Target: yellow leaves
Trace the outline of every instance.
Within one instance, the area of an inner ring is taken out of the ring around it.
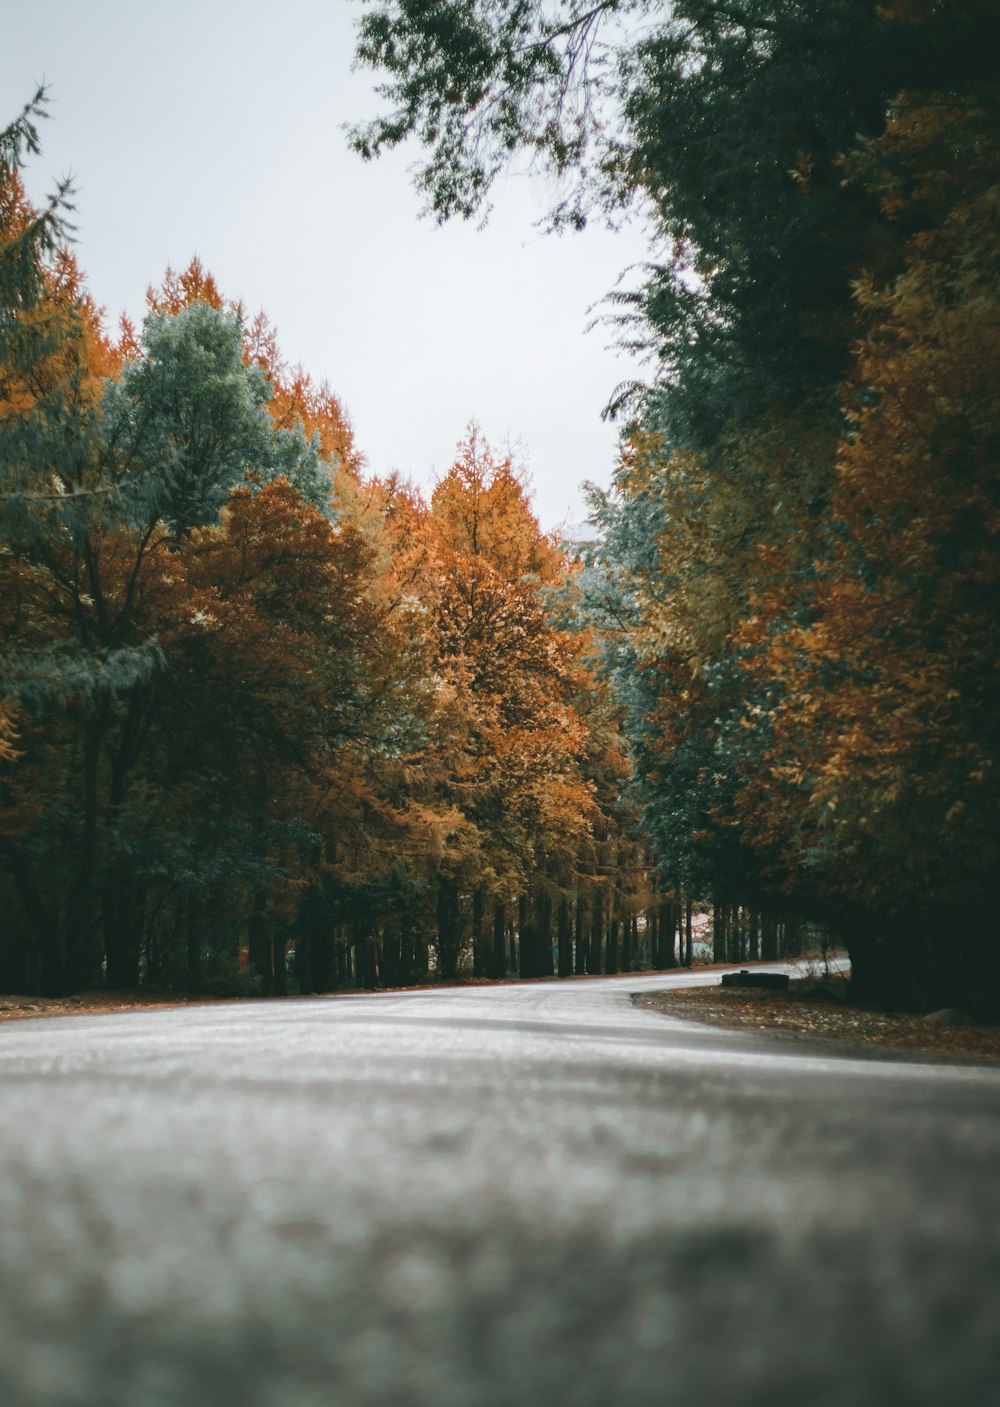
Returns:
[[[796,155],[795,165],[787,173],[803,193],[808,192],[814,167],[814,159],[808,151],[800,150]]]
[[[21,755],[16,746],[18,734],[12,711],[6,701],[0,699],[0,762],[6,762],[13,761]]]
[[[429,508],[394,481],[373,481],[371,499],[392,548],[383,560],[395,587],[392,611],[407,614],[411,629],[425,637],[431,661],[432,712],[423,764],[427,776],[436,775],[440,797],[451,799],[463,819],[449,843],[449,863],[483,879],[520,867],[532,853],[560,854],[569,866],[576,841],[588,833],[595,813],[593,788],[584,771],[601,749],[601,765],[622,772],[622,763],[599,732],[605,721],[593,703],[599,689],[583,660],[588,639],[556,628],[548,617],[541,586],[561,578],[568,564],[537,525],[523,481],[509,459],[497,460],[475,426],[471,426],[453,467],[436,488]]]
[[[220,624],[220,617],[211,611],[199,608],[194,611],[188,618],[190,623],[198,629],[216,629]]]

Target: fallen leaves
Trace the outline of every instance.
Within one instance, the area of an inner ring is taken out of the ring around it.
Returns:
[[[847,1006],[836,1000],[811,998],[809,991],[794,987],[787,993],[709,987],[643,994],[635,999],[638,1005],[672,1016],[735,1029],[748,1029],[797,1040],[815,1038],[862,1046],[876,1046],[935,1055],[966,1057],[1000,1062],[1000,1028],[991,1025],[930,1027],[921,1016],[873,1011],[865,1008]]]

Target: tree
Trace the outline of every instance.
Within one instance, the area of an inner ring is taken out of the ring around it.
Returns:
[[[615,296],[624,333],[656,358],[652,384],[622,389],[614,404],[633,416],[613,498],[603,503],[597,610],[636,754],[636,792],[661,862],[740,901],[792,903],[848,924],[859,988],[888,1000],[922,1004],[949,991],[931,939],[949,907],[978,935],[995,909],[995,737],[996,409],[986,368],[995,361],[995,52],[1000,32],[991,3],[806,6],[795,0],[686,0],[673,6],[480,3],[472,6],[382,4],[362,22],[359,58],[386,71],[392,112],[353,135],[363,156],[416,135],[431,153],[419,177],[439,218],[480,209],[491,180],[517,151],[536,153],[577,186],[555,215],[581,224],[588,205],[612,214],[637,199],[666,253],[639,288]],[[997,985],[988,947],[975,938],[954,943],[975,984]]]
[[[618,812],[622,782],[627,770],[617,711],[595,671],[592,638],[580,625],[574,603],[576,568],[539,530],[519,477],[507,459],[497,461],[473,425],[451,470],[434,490],[431,519],[437,533],[432,579],[438,666],[464,719],[466,768],[455,796],[479,841],[455,876],[461,886],[472,887],[471,918],[479,970],[503,976],[507,963],[504,941],[507,917],[517,911],[520,974],[537,977],[553,971],[552,942],[556,942],[560,971],[572,968],[574,941],[583,949],[584,912],[602,909],[604,892],[617,892],[629,816]],[[487,943],[483,908],[489,900],[494,907],[492,939]],[[577,935],[570,924],[574,904],[578,914]]]
[[[86,716],[79,761],[82,786],[76,798],[62,792],[56,816],[65,817],[63,802],[76,808],[80,821],[60,862],[70,870],[65,924],[46,913],[31,882],[21,840],[38,803],[16,780],[28,761],[19,757],[4,780],[5,852],[12,880],[26,907],[38,943],[44,983],[53,991],[81,979],[91,926],[92,883],[96,861],[96,763],[100,719],[116,697],[150,676],[159,658],[154,642],[106,630],[105,597],[94,585],[95,544],[114,524],[116,487],[104,460],[100,405],[111,354],[92,304],[85,296],[75,264],[60,242],[68,235],[69,186],[63,181],[39,213],[28,204],[17,172],[25,156],[39,151],[37,121],[44,113],[45,95],[41,89],[0,140],[0,521],[5,545],[0,564],[3,579],[3,672],[0,694],[18,708],[26,756],[41,733],[32,715],[45,715],[52,746],[62,746],[66,735],[57,718],[81,707]]]
[[[239,315],[224,310],[208,279],[188,280],[187,294],[206,293],[171,312],[150,312],[140,341],[126,332],[117,350],[106,340],[71,257],[59,245],[64,190],[40,216],[26,202],[15,169],[22,147],[37,147],[33,119],[42,98],[5,137],[1,192],[3,304],[0,320],[0,421],[4,478],[0,500],[5,548],[0,557],[5,769],[0,797],[6,875],[20,901],[28,928],[14,966],[35,965],[41,985],[50,992],[74,989],[104,973],[113,984],[133,985],[139,978],[142,836],[150,837],[147,858],[157,849],[147,820],[130,808],[134,785],[148,807],[153,780],[141,765],[155,742],[156,722],[176,680],[170,677],[177,634],[170,624],[187,580],[177,555],[193,534],[217,521],[239,484],[250,494],[283,482],[304,513],[303,497],[331,513],[331,481],[321,458],[319,435],[307,436],[297,418],[276,426],[267,409],[271,388],[262,369],[245,356]],[[18,710],[18,745],[14,750],[10,710]],[[201,620],[197,605],[183,623],[188,632]],[[158,835],[161,867],[169,850]],[[185,845],[174,852],[183,867]]]
[[[129,521],[145,530],[151,522],[163,521],[177,537],[216,518],[232,487],[251,476],[258,482],[282,477],[293,483],[307,501],[329,508],[330,480],[323,472],[318,443],[306,439],[300,423],[276,429],[266,409],[273,389],[259,363],[247,364],[244,358],[244,332],[240,320],[207,303],[195,302],[170,314],[151,312],[145,320],[140,355],[126,361],[119,377],[110,384],[102,404],[108,448],[119,469],[123,509]]]
[[[747,834],[778,848],[784,871],[808,868],[829,902],[842,904],[852,916],[850,944],[858,985],[882,1001],[908,1006],[957,1001],[985,1007],[1000,977],[991,936],[998,901],[997,682],[998,482],[995,434],[1000,414],[995,383],[1000,245],[997,240],[995,159],[998,143],[994,84],[943,93],[912,90],[899,96],[883,135],[853,158],[850,176],[877,191],[896,238],[890,256],[856,285],[859,333],[849,404],[851,420],[838,456],[829,547],[809,579],[790,579],[780,595],[762,596],[742,631],[748,671],[769,703],[756,731],[766,730],[766,744],[739,800]]]
[[[482,207],[493,182],[520,148],[543,157],[560,175],[580,165],[599,127],[595,93],[608,59],[603,44],[598,48],[602,22],[638,8],[635,0],[598,0],[597,4],[524,2],[508,5],[479,0],[472,4],[438,3],[428,6],[396,0],[375,7],[359,21],[358,61],[389,75],[379,92],[395,106],[388,115],[352,129],[351,144],[367,160],[415,135],[429,150],[429,158],[416,177],[429,207],[440,220],[456,215],[469,217]]]
[[[879,235],[878,207],[859,188],[844,191],[837,162],[857,135],[880,132],[887,100],[930,60],[925,31],[882,12],[873,0],[854,0],[821,9],[798,0],[755,0],[737,5],[708,0],[648,4],[648,0],[583,0],[414,4],[391,0],[375,6],[359,20],[358,61],[383,73],[388,112],[352,132],[353,147],[368,159],[413,137],[428,153],[416,179],[438,219],[478,212],[499,172],[520,154],[541,162],[570,190],[555,206],[554,220],[581,226],[595,209],[613,220],[633,206],[647,219],[664,258],[649,269],[644,286],[617,296],[630,334],[656,358],[655,395],[644,414],[689,446],[713,442],[730,423],[754,423],[776,400],[799,405],[805,397],[835,416],[831,395],[845,369],[850,330],[850,279]],[[938,68],[968,68],[975,51],[936,38],[933,56]]]

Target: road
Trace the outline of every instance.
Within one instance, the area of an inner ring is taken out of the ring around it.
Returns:
[[[221,1005],[15,1022],[0,1027],[0,1402],[5,1407],[677,1407],[995,1407],[1000,1400],[1000,1069],[850,1057],[670,1019],[632,1006],[629,994],[686,980],[661,976]]]

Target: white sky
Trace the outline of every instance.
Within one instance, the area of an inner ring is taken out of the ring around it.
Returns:
[[[52,120],[43,124],[43,153],[26,174],[35,197],[70,170],[77,178],[77,253],[91,289],[112,320],[123,310],[141,318],[146,286],[198,254],[226,295],[268,312],[286,358],[329,382],[350,415],[359,445],[374,472],[396,469],[425,487],[448,468],[469,418],[475,418],[496,450],[512,447],[531,472],[538,514],[546,529],[584,517],[580,481],[608,482],[618,433],[598,416],[616,385],[636,372],[603,327],[586,334],[591,310],[628,266],[646,257],[646,244],[637,228],[613,234],[596,226],[579,236],[544,236],[534,226],[549,204],[545,190],[527,176],[509,179],[494,193],[494,213],[484,231],[469,223],[441,228],[418,218],[419,203],[406,174],[416,150],[366,164],[348,151],[341,124],[380,112],[372,72],[350,73],[357,0],[4,0],[0,126],[12,119],[42,79],[50,85]]]

